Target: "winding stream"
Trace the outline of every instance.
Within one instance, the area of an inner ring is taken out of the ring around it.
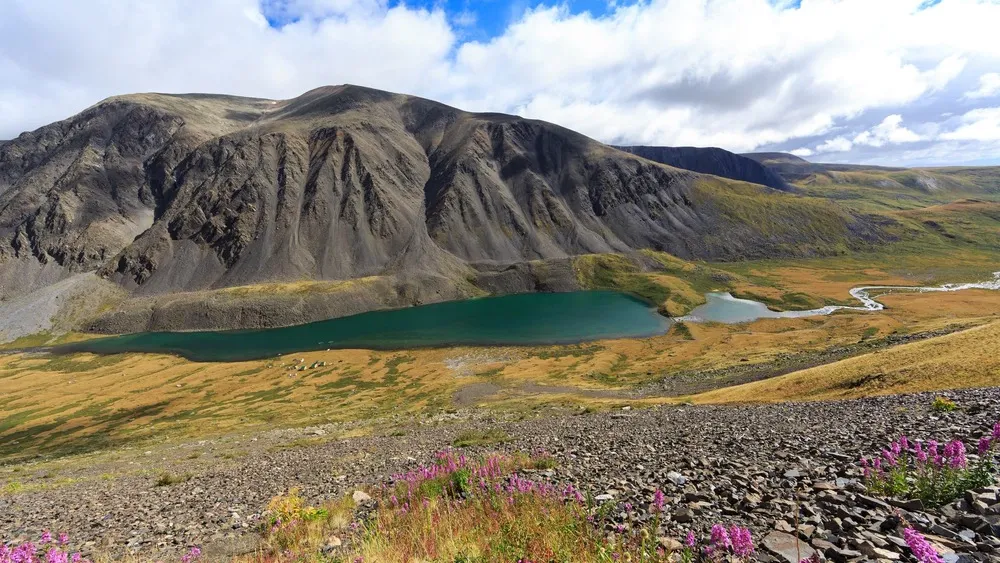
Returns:
[[[815,309],[796,311],[772,311],[760,302],[737,298],[728,293],[706,293],[707,302],[691,311],[689,315],[676,318],[675,321],[737,323],[748,322],[762,318],[798,318],[812,316],[828,315],[839,310],[874,311],[884,310],[885,306],[876,300],[875,296],[898,292],[918,293],[933,292],[949,292],[972,289],[1000,290],[1000,272],[995,272],[993,280],[989,281],[924,287],[918,286],[900,286],[878,285],[856,287],[849,291],[850,295],[861,302],[861,306],[827,306]]]

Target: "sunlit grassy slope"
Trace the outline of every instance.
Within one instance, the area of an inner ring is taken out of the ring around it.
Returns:
[[[988,324],[932,339],[911,343],[762,381],[722,389],[695,396],[693,401],[708,403],[746,402],[766,402],[857,398],[866,396],[1000,385],[1000,319]]]

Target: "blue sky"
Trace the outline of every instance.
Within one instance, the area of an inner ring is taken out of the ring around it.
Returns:
[[[386,7],[391,8],[400,6],[428,10],[442,10],[447,13],[460,31],[463,38],[474,40],[485,41],[502,34],[507,27],[521,18],[525,12],[536,7],[557,4],[564,7],[572,14],[588,13],[596,17],[604,16],[615,7],[633,3],[632,0],[619,2],[612,4],[605,0],[569,0],[562,2],[540,2],[532,0],[411,0],[389,0]],[[286,19],[269,15],[265,10],[265,16],[272,27],[279,28],[289,23]]]
[[[648,0],[611,3],[599,0],[409,0],[151,0],[139,3],[128,0],[6,0],[0,24],[0,139],[65,118],[108,96],[141,91],[224,93],[286,100],[321,85],[351,83],[427,97],[471,111],[498,111],[551,121],[611,144],[718,146],[735,152],[790,150],[811,160],[895,165],[1000,164],[1000,42],[995,40],[1000,0]]]
[[[474,16],[474,23],[463,28],[464,33],[471,39],[486,40],[501,35],[508,26],[520,19],[524,12],[544,3],[524,0],[507,1],[499,0],[449,0],[442,2],[424,0],[405,2],[394,0],[389,5],[401,4],[429,9],[440,8],[457,18],[468,13]],[[570,0],[562,4],[571,13],[578,14],[586,11],[597,17],[604,16],[611,8],[606,0]]]

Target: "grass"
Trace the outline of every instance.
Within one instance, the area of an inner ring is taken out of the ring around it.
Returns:
[[[644,563],[667,562],[672,555],[659,548],[656,538],[657,513],[645,527],[606,533],[608,511],[588,503],[584,496],[571,487],[559,488],[527,477],[529,471],[548,465],[547,458],[533,458],[520,453],[512,456],[493,455],[475,460],[444,451],[433,464],[396,477],[393,483],[371,491],[372,500],[364,505],[378,507],[364,519],[358,519],[355,504],[348,496],[321,507],[309,506],[295,490],[274,499],[266,514],[263,552],[242,560],[247,562],[280,561],[377,561],[381,563],[432,561],[495,563],[518,561],[570,562],[583,561],[606,563],[620,560]],[[346,539],[325,558],[319,555],[331,537]]]
[[[866,396],[993,386],[1000,384],[1000,321],[928,340],[919,341],[762,381],[721,389],[692,397],[697,403],[763,402],[860,398]]]
[[[664,253],[646,250],[638,254],[645,260],[641,265],[637,257],[607,254],[579,256],[574,263],[574,269],[578,280],[583,288],[623,291],[641,298],[658,308],[663,315],[681,316],[705,301],[704,292],[714,290],[727,289],[730,276],[705,265],[684,261]]]
[[[693,336],[689,327],[683,322],[676,322],[672,327],[672,331],[678,336],[686,340],[694,340],[694,336]]]
[[[1,488],[0,489],[0,495],[10,495],[15,494],[19,492],[24,489],[24,485],[18,481],[10,481]]]
[[[157,478],[153,484],[157,487],[166,487],[171,486],[189,481],[192,477],[191,473],[176,474],[172,474],[168,472],[162,472]]]
[[[495,445],[510,442],[511,438],[507,433],[500,429],[492,428],[487,430],[471,430],[460,433],[453,442],[454,447],[466,447]]]

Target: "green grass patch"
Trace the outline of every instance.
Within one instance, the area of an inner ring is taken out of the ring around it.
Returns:
[[[454,447],[464,447],[494,445],[510,442],[511,438],[506,432],[500,429],[493,428],[486,430],[472,430],[463,432],[458,435],[453,442]]]
[[[189,481],[192,477],[191,473],[176,474],[172,474],[168,472],[162,472],[157,478],[153,484],[157,487],[164,487],[171,486]]]
[[[689,327],[683,322],[677,322],[673,324],[671,331],[674,334],[686,340],[695,340],[695,339],[691,332]]]

